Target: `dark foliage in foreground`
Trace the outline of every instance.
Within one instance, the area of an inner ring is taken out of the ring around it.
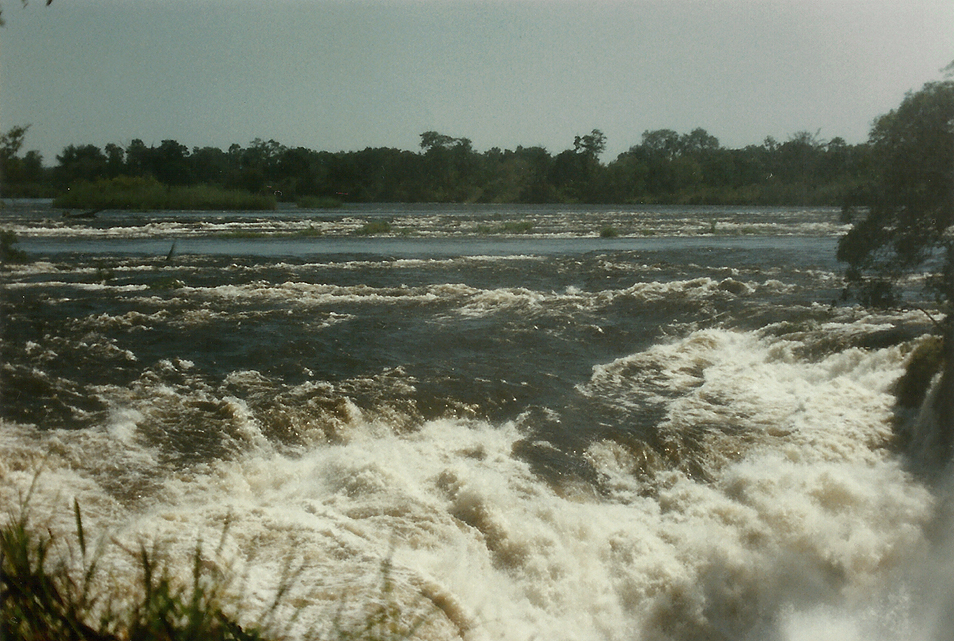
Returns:
[[[837,257],[848,265],[847,279],[866,305],[881,307],[918,306],[918,300],[912,300],[910,278],[924,280],[924,290],[944,316],[939,320],[933,319],[941,339],[937,357],[941,374],[933,410],[943,438],[940,444],[946,460],[954,449],[954,80],[927,83],[920,91],[909,93],[898,108],[876,119],[870,134],[875,173],[868,201],[868,211],[839,242]]]
[[[41,532],[30,523],[27,507],[0,529],[0,612],[4,625],[4,640],[11,641],[70,640],[81,641],[132,641],[165,640],[251,641],[266,638],[256,627],[244,628],[222,609],[223,583],[221,577],[207,578],[200,545],[195,549],[192,585],[178,586],[158,559],[157,550],[141,545],[138,555],[141,572],[140,595],[132,608],[119,612],[98,569],[98,563],[102,549],[89,550],[78,503],[74,503],[81,578],[72,573],[53,534]]]
[[[250,624],[241,625],[236,616],[239,609],[230,570],[222,570],[208,560],[199,542],[192,557],[191,582],[175,581],[158,543],[141,543],[137,550],[122,550],[134,556],[140,571],[134,599],[124,601],[99,566],[107,543],[102,537],[91,550],[78,502],[74,501],[75,537],[67,541],[57,539],[51,530],[32,522],[28,497],[0,528],[0,617],[3,641],[263,641],[283,639],[300,610],[289,621],[279,622],[275,612],[297,582],[297,571],[287,567],[271,605]],[[409,614],[398,604],[393,593],[389,559],[382,564],[381,603],[366,604],[364,617],[350,621],[336,615],[323,629],[311,632],[313,637],[330,640],[396,641],[413,638],[431,614]],[[219,546],[220,551],[229,527],[226,523]]]

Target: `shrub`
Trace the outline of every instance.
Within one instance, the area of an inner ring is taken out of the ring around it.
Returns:
[[[4,264],[9,263],[22,263],[27,262],[28,258],[26,253],[15,246],[19,241],[15,233],[9,230],[0,230],[0,263]]]
[[[360,236],[365,236],[390,233],[391,231],[391,225],[389,221],[383,220],[375,220],[365,224],[354,233]]]
[[[501,233],[525,233],[530,231],[534,227],[535,223],[532,221],[514,221],[510,222],[505,222],[501,227]]]
[[[276,205],[274,197],[204,185],[181,187],[166,186],[151,178],[122,176],[116,178],[88,183],[73,184],[68,192],[54,200],[53,206],[59,208],[111,209],[144,211],[155,210],[260,210],[275,209]]]

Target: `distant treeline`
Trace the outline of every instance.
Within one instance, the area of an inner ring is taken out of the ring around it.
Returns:
[[[573,147],[554,155],[541,146],[477,152],[470,141],[431,131],[422,133],[419,152],[381,147],[348,152],[318,151],[257,139],[245,147],[234,144],[224,151],[215,147],[189,148],[171,139],[150,147],[137,139],[125,146],[68,145],[56,158],[56,164],[48,168],[36,150],[20,155],[27,127],[15,127],[0,137],[1,196],[6,197],[52,197],[77,186],[124,178],[148,178],[170,187],[204,186],[276,197],[280,201],[333,203],[349,202],[642,203],[789,205],[838,205],[863,199],[872,172],[869,144],[849,145],[841,137],[822,142],[817,135],[801,131],[782,143],[768,137],[762,144],[738,149],[725,148],[701,127],[683,135],[668,129],[645,131],[640,142],[607,164],[601,161],[607,137],[599,130],[574,138]]]

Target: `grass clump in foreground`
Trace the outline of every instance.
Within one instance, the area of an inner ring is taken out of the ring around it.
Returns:
[[[181,187],[167,186],[151,178],[125,176],[88,183],[73,184],[68,192],[54,199],[53,206],[59,208],[108,209],[147,211],[158,210],[271,210],[277,208],[274,197],[204,185]]]
[[[0,617],[4,641],[268,641],[286,639],[302,608],[296,608],[291,620],[279,626],[274,615],[288,595],[299,574],[288,563],[273,601],[252,624],[241,624],[236,614],[243,605],[234,594],[231,572],[221,570],[204,555],[200,541],[192,557],[191,580],[176,580],[158,544],[140,543],[138,550],[127,550],[115,541],[117,548],[133,556],[139,569],[139,584],[134,595],[118,595],[99,565],[105,551],[105,537],[90,551],[79,505],[74,499],[75,540],[58,540],[50,529],[31,524],[26,501],[22,501],[19,511],[0,527]],[[324,630],[311,631],[305,638],[345,641],[394,641],[413,638],[430,616],[420,615],[407,618],[393,595],[389,560],[382,567],[382,602],[365,608],[362,620],[346,621],[338,615]],[[229,528],[226,523],[216,555],[221,552]]]
[[[39,534],[29,522],[29,512],[24,505],[19,514],[0,528],[0,609],[7,641],[33,641],[67,639],[77,641],[140,641],[167,640],[252,641],[273,638],[266,635],[267,619],[259,626],[242,627],[223,606],[228,581],[207,569],[200,544],[195,549],[191,584],[183,586],[174,582],[167,565],[161,564],[156,544],[150,550],[143,543],[136,555],[140,570],[141,586],[131,606],[117,607],[117,596],[103,586],[98,566],[103,550],[103,541],[93,551],[89,550],[78,503],[74,501],[76,539],[73,543],[57,541],[51,531]]]

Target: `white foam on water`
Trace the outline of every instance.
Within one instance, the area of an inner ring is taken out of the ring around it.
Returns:
[[[240,568],[248,615],[268,605],[287,559],[304,568],[292,600],[306,606],[299,627],[320,626],[334,611],[360,612],[361,604],[382,598],[377,586],[383,559],[392,558],[395,596],[403,606],[436,612],[424,638],[511,639],[777,639],[932,639],[918,605],[906,609],[904,595],[917,595],[927,577],[943,590],[954,586],[952,567],[930,563],[942,545],[929,539],[928,527],[937,516],[937,497],[909,474],[886,446],[890,438],[890,385],[900,372],[900,350],[848,350],[811,362],[799,360],[788,342],[743,332],[705,330],[595,369],[583,393],[612,404],[654,403],[664,408],[663,435],[699,434],[711,478],[702,481],[660,461],[660,454],[607,441],[595,442],[585,457],[607,482],[608,494],[544,482],[514,450],[525,436],[515,424],[493,425],[480,421],[434,420],[408,433],[357,409],[343,414],[349,438],[290,451],[276,448],[263,438],[261,427],[238,399],[225,399],[249,441],[241,456],[172,471],[155,468],[136,435],[143,418],[117,407],[104,430],[44,433],[4,424],[0,472],[5,503],[31,482],[30,461],[51,450],[41,482],[50,512],[69,516],[69,500],[75,495],[124,547],[135,550],[142,538],[164,540],[186,577],[195,541],[217,542],[227,519],[231,523],[222,562]],[[121,504],[100,481],[123,465],[165,474],[143,501]],[[50,524],[69,532],[70,518]],[[121,573],[125,562],[118,553],[112,561]]]
[[[384,304],[413,302],[418,303],[439,302],[444,296],[461,297],[472,295],[479,290],[463,284],[444,284],[419,287],[375,287],[364,285],[342,286],[291,281],[275,285],[265,282],[257,282],[240,285],[222,285],[205,288],[184,287],[183,291],[205,296],[221,298],[234,302],[246,300],[287,302],[291,300],[300,305],[324,305],[350,303]]]

